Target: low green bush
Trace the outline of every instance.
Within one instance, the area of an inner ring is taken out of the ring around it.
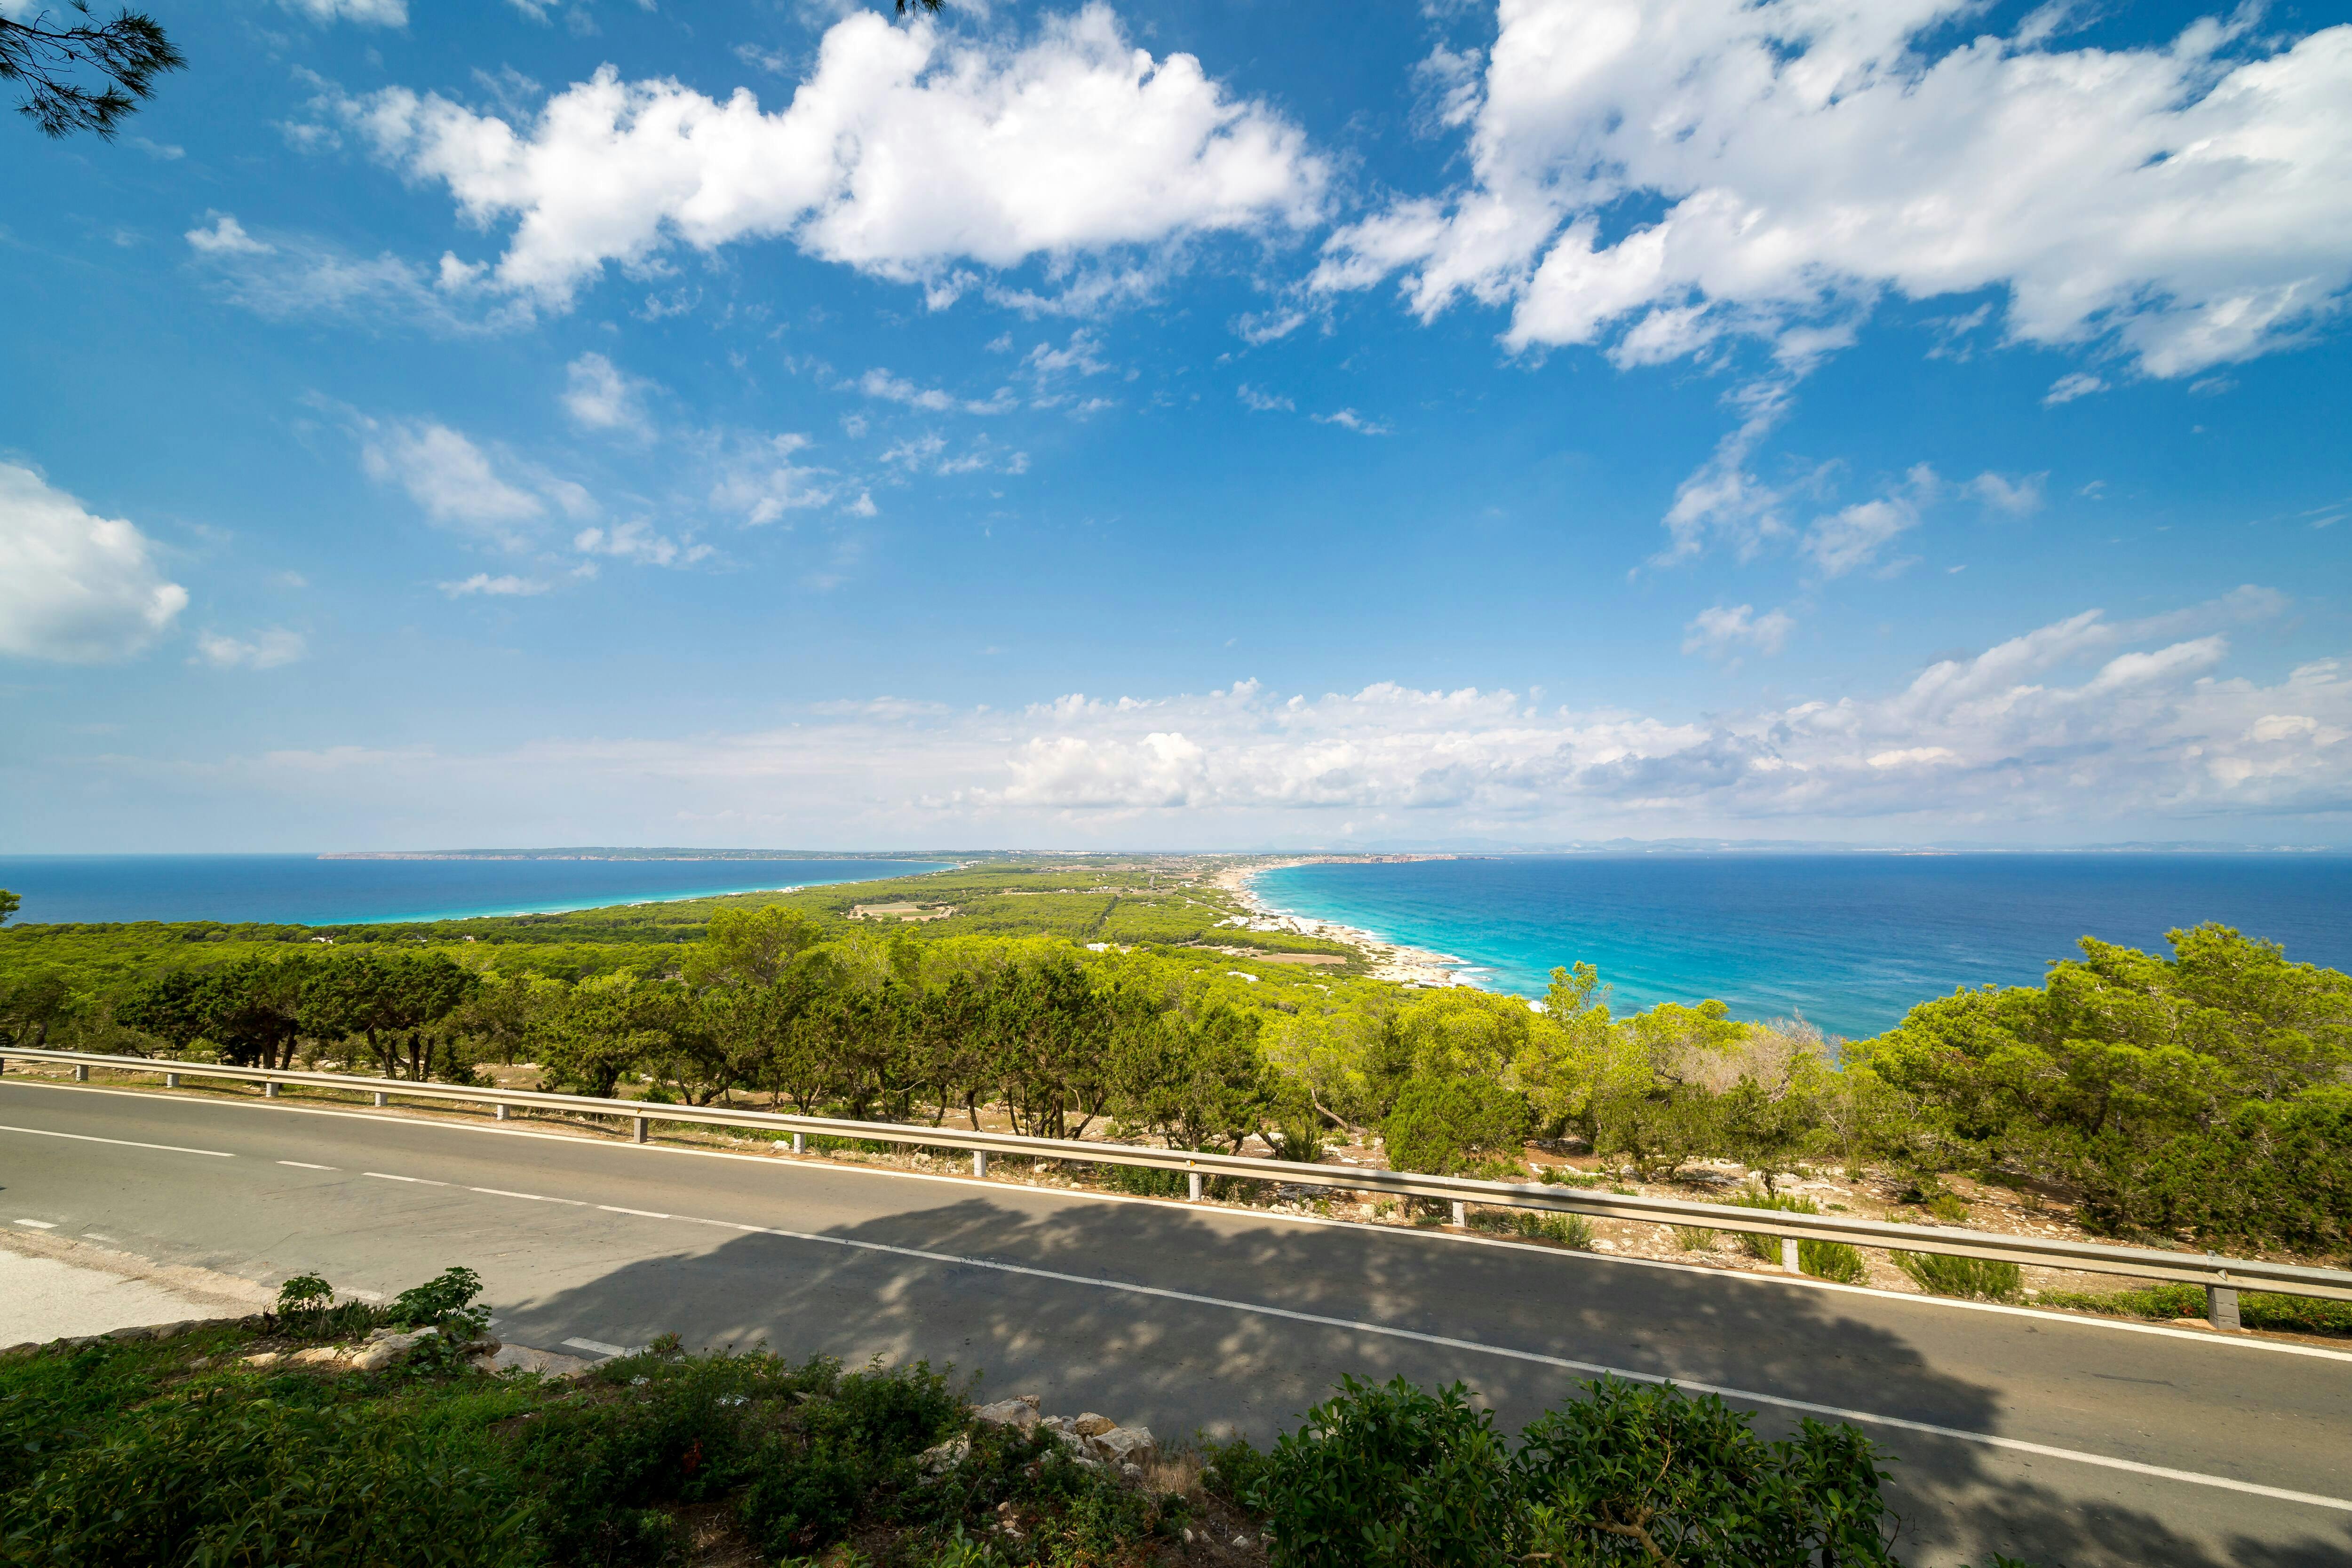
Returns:
[[[1494,1568],[1533,1562],[1612,1567],[1670,1562],[1690,1568],[1811,1568],[1815,1563],[1891,1564],[1892,1521],[1882,1499],[1875,1450],[1858,1431],[1806,1421],[1797,1439],[1768,1444],[1717,1398],[1610,1380],[1585,1385],[1585,1397],[1529,1425],[1514,1448],[1459,1385],[1430,1394],[1399,1379],[1381,1386],[1349,1379],[1337,1396],[1309,1412],[1299,1430],[1280,1437],[1246,1497],[1267,1516],[1270,1559],[1276,1568]]]
[[[1803,1273],[1843,1283],[1858,1283],[1865,1280],[1868,1272],[1859,1251],[1849,1244],[1800,1238],[1799,1264]],[[1747,1192],[1727,1200],[1736,1207],[1818,1215],[1822,1210],[1813,1200],[1795,1195]],[[1780,1237],[1766,1234],[1741,1233],[1742,1248],[1758,1260],[1778,1263],[1781,1256]]]
[[[888,1562],[1125,1563],[1177,1532],[1185,1508],[1076,1464],[1049,1432],[972,1426],[961,1390],[925,1365],[845,1372],[830,1360],[794,1364],[768,1354],[685,1356],[669,1335],[646,1353],[602,1364],[581,1385],[487,1376],[451,1355],[373,1375],[283,1364],[257,1371],[238,1360],[261,1338],[282,1344],[289,1323],[278,1315],[269,1328],[207,1328],[168,1342],[109,1342],[0,1361],[0,1563],[61,1567],[188,1568],[273,1564],[441,1568],[670,1568],[690,1547],[680,1510],[734,1522],[749,1550],[772,1562],[886,1540]],[[404,1321],[466,1322],[479,1282],[453,1270],[401,1298]],[[1008,1559],[967,1551],[1005,1519],[1017,1520],[1025,1546]],[[961,1463],[927,1475],[919,1456],[958,1434],[970,1441]],[[301,1281],[285,1301],[297,1312],[320,1311],[323,1281]]]
[[[1139,1196],[1168,1197],[1186,1196],[1189,1190],[1187,1172],[1114,1165],[1102,1165],[1092,1167],[1097,1177],[1108,1188]]]
[[[1670,1228],[1678,1249],[1686,1251],[1706,1251],[1714,1249],[1720,1232],[1707,1228],[1675,1226]]]
[[[1591,1249],[1595,1236],[1590,1221],[1579,1214],[1544,1213],[1522,1209],[1486,1209],[1474,1210],[1469,1217],[1470,1228],[1481,1232],[1550,1241],[1573,1249]]]
[[[1995,1301],[2013,1301],[2022,1291],[2021,1270],[2016,1263],[1897,1250],[1892,1254],[1895,1265],[1925,1291],[1941,1295]]]
[[[2208,1307],[2203,1287],[2188,1284],[2168,1284],[2110,1292],[2042,1291],[2032,1304],[2065,1310],[2079,1310],[2147,1318],[2204,1317]],[[2241,1324],[2248,1328],[2328,1334],[2352,1334],[2352,1303],[2262,1292],[2242,1292],[2239,1301]]]
[[[1866,1281],[1867,1270],[1859,1249],[1845,1243],[1800,1239],[1800,1268],[1805,1274],[1842,1283],[1857,1284]]]

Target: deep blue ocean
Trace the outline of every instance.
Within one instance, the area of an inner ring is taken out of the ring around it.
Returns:
[[[1411,862],[1311,864],[1260,873],[1253,885],[1269,904],[1468,961],[1468,977],[1489,988],[1539,997],[1553,966],[1594,963],[1620,1010],[1717,997],[1745,1019],[1801,1015],[1830,1033],[1856,1039],[1891,1028],[1911,1004],[1967,986],[2038,984],[2050,961],[2076,956],[2080,936],[2164,953],[2167,930],[2215,920],[2284,945],[2291,959],[2352,970],[2352,855],[2098,854],[1927,854],[1523,856]]]
[[[944,868],[946,863],[843,860],[329,860],[311,855],[0,856],[0,884],[23,899],[16,922],[24,924],[203,920],[320,925],[441,919],[557,911],[896,877]]]

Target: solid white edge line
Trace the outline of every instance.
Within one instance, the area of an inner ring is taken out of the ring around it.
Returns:
[[[2076,1329],[2153,1335],[2210,1347],[2272,1353],[2352,1363],[2352,1352],[2256,1337],[2226,1337],[2214,1333],[2036,1308],[1847,1285],[1810,1277],[1711,1268],[1664,1260],[1544,1247],[1495,1237],[1386,1226],[1324,1217],[1196,1205],[1181,1200],[979,1179],[968,1176],[671,1145],[622,1144],[500,1125],[268,1102],[225,1100],[182,1092],[121,1090],[39,1080],[5,1078],[0,1086],[27,1086],[260,1113],[305,1114],[555,1142],[578,1148],[735,1160],[775,1169],[933,1182],[981,1188],[1001,1196],[1022,1195],[1104,1203],[1134,1203],[1175,1209],[1196,1216],[1349,1229],[1401,1240],[1506,1248],[1562,1260],[1664,1270],[1751,1286],[1853,1294],[1915,1309],[1964,1311],[2028,1318]]]
[[[566,1339],[562,1342],[566,1347],[585,1350],[611,1357],[619,1357],[632,1354],[625,1348],[583,1338],[575,1337]]]
[[[192,1154],[215,1157],[236,1157],[232,1153],[149,1143],[138,1141],[0,1124],[0,1131],[154,1150]]]
[[[2352,1500],[2303,1492],[1880,1414],[1728,1386],[1691,1381],[1407,1329],[1157,1287],[856,1239],[761,1228],[769,1235],[1034,1278],[1415,1342],[1445,1348],[1654,1385],[1672,1385],[1682,1389],[1843,1420],[1867,1423],[2097,1467],[2349,1512]]]
[[[2333,1498],[1853,1408],[1622,1368],[1389,1325],[1031,1266],[858,1239],[679,1216],[651,1216],[643,1211],[600,1205],[604,1211],[723,1227],[749,1233],[912,1259],[1310,1324],[1652,1385],[1665,1385],[1737,1401],[1949,1438],[2011,1451],[2352,1513],[2352,1500]],[[577,1338],[563,1341],[566,1345],[616,1355],[626,1354],[618,1348]]]

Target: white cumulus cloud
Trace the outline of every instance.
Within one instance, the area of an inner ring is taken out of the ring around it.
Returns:
[[[278,0],[283,8],[321,24],[345,20],[362,25],[404,27],[407,20],[406,0]]]
[[[846,16],[824,33],[814,68],[783,109],[766,112],[748,88],[721,102],[667,78],[626,82],[611,66],[549,99],[533,122],[511,123],[434,95],[391,88],[341,106],[375,152],[413,177],[444,183],[469,221],[514,226],[493,276],[502,288],[561,307],[610,263],[644,264],[674,242],[706,250],[751,237],[786,237],[806,253],[891,278],[931,283],[935,298],[953,298],[959,262],[1004,270],[1033,257],[1071,258],[1155,246],[1195,234],[1307,225],[1320,215],[1328,172],[1299,130],[1265,104],[1234,98],[1189,54],[1156,58],[1131,45],[1108,8],[1097,5],[1045,23],[1025,45],[949,37],[926,21],[899,26],[871,12]]]
[[[478,572],[463,580],[441,582],[437,586],[442,592],[452,599],[469,596],[512,597],[534,596],[548,591],[550,583],[510,574],[495,576]]]
[[[0,654],[74,663],[97,663],[127,657],[144,649],[170,626],[189,601],[185,589],[165,580],[154,563],[152,542],[130,521],[101,517],[26,466],[0,462]]]
[[[1603,345],[1623,364],[1703,354],[1730,334],[1763,338],[1792,365],[1839,346],[1886,290],[1916,298],[2000,289],[2010,339],[2040,345],[2107,345],[2153,376],[2174,377],[2275,349],[2334,310],[2352,276],[2352,25],[2293,37],[2252,32],[2253,8],[2191,24],[2168,44],[2123,50],[2065,47],[2063,6],[2039,10],[2006,37],[1982,31],[1970,0],[1500,0],[1497,34],[1480,76],[1449,99],[1447,119],[1467,126],[1469,179],[1444,194],[1402,199],[1332,236],[1316,280],[1325,289],[1365,287],[1400,271],[1410,307],[1427,317],[1465,298],[1508,308],[1511,346]],[[2069,378],[2052,400],[2096,389]]]
[[[1703,611],[1687,624],[1682,649],[1685,653],[1702,653],[1721,657],[1748,647],[1767,657],[1780,653],[1797,622],[1783,611],[1774,610],[1759,616],[1749,603],[1736,606],[1716,606]]]
[[[240,639],[206,631],[197,637],[198,658],[215,668],[246,668],[263,671],[299,661],[307,653],[307,641],[300,633],[279,627],[258,632],[252,639]]]
[[[445,424],[429,422],[393,422],[376,428],[362,450],[362,467],[373,479],[398,483],[434,521],[457,526],[510,546],[520,542],[526,526],[544,517],[547,501],[502,476],[489,455],[465,435]]]
[[[586,428],[645,435],[650,428],[643,400],[653,383],[621,372],[604,355],[587,351],[567,366],[567,384],[562,402],[572,419]]]

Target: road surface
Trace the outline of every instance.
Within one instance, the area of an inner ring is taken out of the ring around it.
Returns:
[[[924,1358],[982,1375],[992,1395],[1038,1392],[1048,1410],[1096,1410],[1171,1437],[1211,1428],[1267,1438],[1346,1375],[1468,1383],[1513,1427],[1565,1400],[1601,1368],[1720,1388],[1777,1436],[1814,1407],[1850,1412],[1890,1456],[1905,1561],[1941,1568],[2005,1552],[2042,1564],[2340,1565],[2352,1561],[2352,1354],[1416,1232],[780,1159],[606,1143],[504,1125],[0,1079],[0,1221],[264,1281],[317,1270],[342,1288],[390,1293],[458,1262],[480,1271],[506,1340],[545,1349],[604,1354],[676,1331],[692,1346],[762,1343],[790,1356]]]

